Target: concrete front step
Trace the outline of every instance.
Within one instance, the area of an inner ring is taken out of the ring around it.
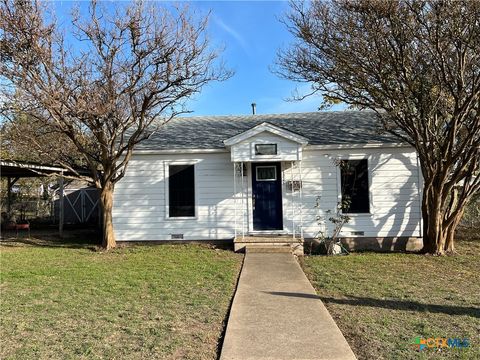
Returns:
[[[248,253],[292,253],[292,247],[287,244],[288,245],[276,245],[266,246],[262,244],[249,244],[245,246],[245,252]]]
[[[242,237],[238,237],[234,239],[234,249],[237,253],[238,251],[272,252],[277,252],[292,253],[300,256],[304,254],[303,243],[303,239],[295,238],[291,236],[253,236],[246,236]]]

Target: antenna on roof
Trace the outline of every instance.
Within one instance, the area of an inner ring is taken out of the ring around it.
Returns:
[[[255,115],[256,113],[256,103],[252,103],[251,105],[252,109],[252,114]]]

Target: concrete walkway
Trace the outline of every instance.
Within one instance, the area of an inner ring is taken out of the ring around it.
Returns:
[[[286,253],[246,253],[237,291],[235,295],[227,326],[224,342],[220,360],[269,359],[356,359],[347,342],[316,293],[292,254]]]

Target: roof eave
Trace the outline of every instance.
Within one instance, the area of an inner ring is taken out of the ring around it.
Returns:
[[[309,144],[306,148],[306,150],[314,150],[339,149],[337,150],[344,149],[364,149],[387,148],[414,148],[410,144],[406,143],[397,143],[373,142],[371,143],[335,144],[327,144],[317,145]]]
[[[358,144],[334,144],[316,145],[308,144],[305,148],[305,150],[334,150],[357,149],[369,149],[392,148],[414,148],[410,145],[405,143],[360,143]],[[165,154],[165,155],[172,154],[180,154],[184,153],[193,154],[225,153],[231,152],[226,148],[184,148],[182,149],[142,149],[134,150],[134,154],[152,155]]]

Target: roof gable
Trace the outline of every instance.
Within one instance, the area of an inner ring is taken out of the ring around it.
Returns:
[[[292,132],[266,122],[264,122],[239,134],[229,138],[224,141],[225,146],[232,146],[249,138],[259,134],[263,132],[268,132],[300,144],[305,146],[308,142],[308,139]]]

